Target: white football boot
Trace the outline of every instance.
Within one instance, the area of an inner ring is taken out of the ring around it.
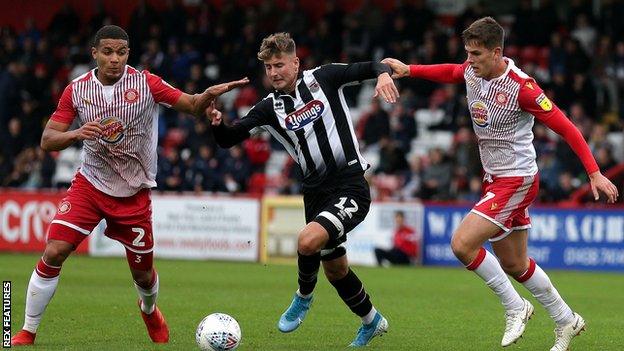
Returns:
[[[578,314],[574,312],[574,319],[570,324],[563,326],[555,328],[555,332],[556,338],[554,346],[549,351],[568,351],[570,343],[573,338],[578,335],[585,330],[585,322],[583,318]]]
[[[515,311],[507,311],[505,314],[506,323],[505,332],[502,339],[501,344],[504,347],[508,346],[516,342],[522,335],[526,327],[528,321],[534,313],[534,307],[530,302],[523,298],[524,305],[522,309]]]

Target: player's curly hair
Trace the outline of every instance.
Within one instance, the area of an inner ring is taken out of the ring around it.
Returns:
[[[473,43],[484,46],[489,49],[493,49],[497,47],[503,48],[504,42],[504,30],[498,22],[491,17],[487,16],[477,20],[474,22],[466,29],[462,33],[462,37],[464,44]]]
[[[127,41],[129,45],[129,37],[126,31],[120,27],[115,25],[107,25],[99,29],[96,34],[94,38],[93,46],[97,48],[99,44],[102,39],[121,39]]]
[[[262,42],[258,53],[257,54],[258,59],[262,61],[267,60],[276,55],[278,56],[283,53],[290,54],[294,54],[296,50],[295,42],[291,37],[289,33],[285,32],[281,32],[272,34],[264,38]]]

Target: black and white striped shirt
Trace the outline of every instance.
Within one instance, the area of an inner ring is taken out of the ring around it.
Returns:
[[[221,147],[230,147],[247,138],[257,130],[262,129],[267,131],[281,143],[301,168],[304,188],[313,188],[336,176],[346,176],[362,173],[370,166],[360,153],[358,143],[343,90],[345,86],[358,83],[364,80],[375,78],[384,72],[391,73],[390,68],[383,64],[371,62],[349,64],[329,64],[299,73],[295,91],[289,94],[278,91],[273,92],[253,107],[246,116],[229,128],[223,124],[215,128],[215,139]]]

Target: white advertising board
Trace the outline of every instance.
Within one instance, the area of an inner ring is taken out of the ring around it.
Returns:
[[[204,196],[186,196],[154,195],[152,199],[153,227],[156,257],[188,259],[217,259],[243,261],[259,261],[259,229],[260,203],[257,199],[247,198],[224,198]],[[102,235],[106,223],[102,222],[91,235],[90,242],[90,254],[97,256],[124,255],[124,250],[122,245]]]

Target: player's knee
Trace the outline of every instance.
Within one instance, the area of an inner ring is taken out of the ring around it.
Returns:
[[[466,242],[462,239],[461,235],[456,234],[452,236],[451,243],[451,248],[455,256],[460,259],[464,257],[468,254],[468,246]]]
[[[61,266],[63,263],[71,253],[74,246],[70,243],[54,240],[47,243],[46,246],[43,257],[45,262],[50,265],[55,266]]]
[[[312,255],[321,250],[318,244],[318,238],[311,232],[306,232],[302,231],[299,235],[298,240],[298,250],[300,254],[307,255]]]

